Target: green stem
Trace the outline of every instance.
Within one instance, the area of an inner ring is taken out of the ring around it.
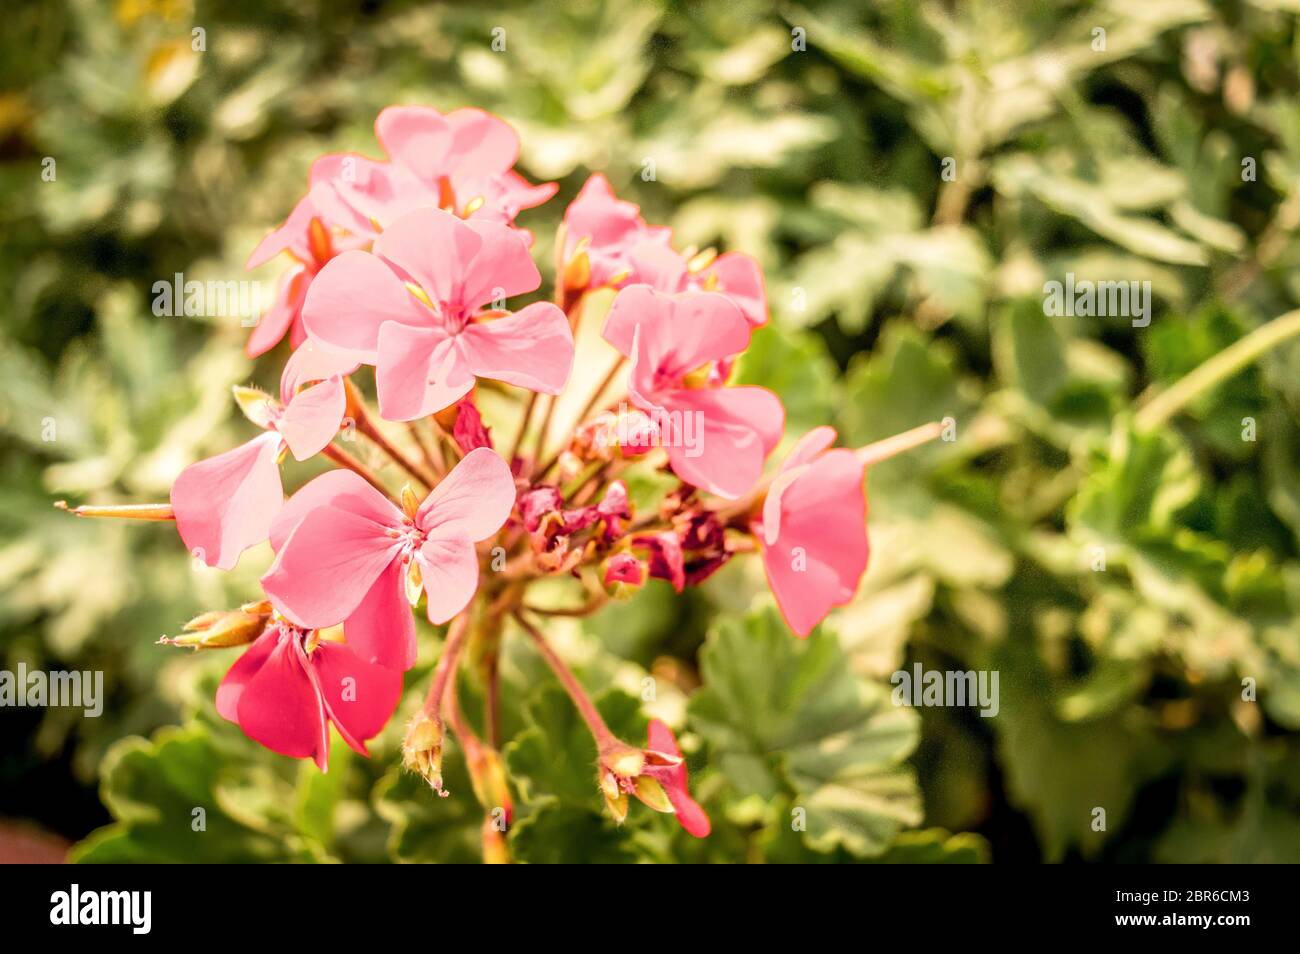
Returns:
[[[1138,432],[1149,432],[1163,425],[1198,397],[1234,376],[1263,355],[1287,339],[1300,334],[1300,309],[1284,314],[1261,326],[1212,357],[1140,408],[1133,419]]]
[[[579,681],[551,646],[540,630],[526,619],[520,612],[516,611],[513,616],[527,634],[531,637],[538,651],[548,664],[572,700],[596,741],[598,750],[603,750],[610,744],[617,744],[616,740]]]

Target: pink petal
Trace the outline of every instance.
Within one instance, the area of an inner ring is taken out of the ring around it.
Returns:
[[[385,263],[375,256],[358,250],[349,250],[331,259],[316,276],[308,290],[303,308],[303,320],[309,334],[332,348],[350,352],[357,361],[375,363],[380,329],[385,322],[397,322],[417,326],[428,323],[427,310],[404,286],[402,282]]]
[[[321,474],[295,492],[283,506],[270,528],[270,538],[273,549],[278,553],[294,529],[313,510],[329,507],[353,513],[385,526],[395,527],[401,524],[403,514],[386,497],[352,470],[338,469]]]
[[[493,379],[548,394],[559,394],[567,383],[574,359],[574,344],[569,321],[558,307],[548,302],[537,302],[504,317],[470,324],[459,336],[458,342],[469,368],[476,376]]]
[[[711,493],[734,499],[749,491],[761,475],[765,458],[780,441],[784,423],[784,411],[778,398],[770,391],[755,386],[713,389],[683,389],[666,393],[662,399],[671,419],[681,421],[682,438],[665,440],[672,470],[684,480]],[[691,415],[690,422],[680,415]]]
[[[390,263],[423,289],[433,302],[459,308],[463,300],[463,287],[467,277],[474,270],[476,257],[484,243],[478,231],[453,215],[439,209],[421,208],[404,215],[384,231],[374,244],[375,255]],[[429,314],[420,321],[406,323],[420,325],[432,325],[438,320]]]
[[[705,270],[703,277],[715,276],[717,281],[716,290],[721,292],[738,305],[748,322],[755,327],[764,325],[768,318],[768,303],[761,270],[757,262],[749,256],[741,253],[725,253],[717,258],[711,267]]]
[[[238,722],[238,702],[248,683],[260,670],[273,650],[278,646],[280,631],[276,627],[267,630],[243,652],[227,672],[217,690],[215,702],[218,713],[230,722]]]
[[[664,295],[645,285],[632,285],[620,291],[611,306],[603,332],[604,337],[621,352],[633,358],[644,387],[656,376],[679,379],[705,364],[741,352],[748,346],[751,330],[737,306],[722,295],[714,293],[690,292],[675,296]],[[640,351],[633,355],[633,336],[639,339]]]
[[[331,349],[319,342],[308,341],[294,351],[286,362],[280,379],[280,399],[282,404],[288,405],[300,387],[314,381],[321,381],[334,376],[347,376],[356,370],[358,363],[348,353]]]
[[[484,182],[479,188],[486,200],[483,209],[475,212],[469,218],[477,218],[485,211],[493,207],[500,210],[507,224],[512,221],[519,211],[536,207],[551,199],[558,192],[558,183],[545,183],[534,185],[515,172],[511,171]]]
[[[325,708],[304,668],[297,636],[293,634],[281,635],[276,631],[278,642],[259,670],[247,683],[238,701],[237,714],[239,725],[249,737],[275,752],[292,757],[314,757],[323,771],[327,767],[329,742],[328,725]]]
[[[850,450],[836,449],[828,451],[807,467],[783,493],[779,536],[775,543],[762,550],[766,575],[785,619],[797,634],[804,637],[825,617],[832,607],[850,602],[870,555],[866,527],[866,501],[863,486],[863,465]]]
[[[375,122],[376,137],[389,157],[426,181],[432,182],[445,173],[446,156],[453,141],[453,133],[448,120],[432,108],[413,106],[390,106],[381,111]]]
[[[301,311],[312,276],[302,265],[288,269],[280,278],[275,299],[265,315],[261,316],[246,344],[246,352],[249,357],[257,357],[274,348],[292,327],[301,325]]]
[[[500,175],[511,169],[518,157],[519,139],[513,128],[503,120],[480,109],[466,108],[453,111],[445,117],[452,131],[453,143],[447,159],[454,170],[470,172],[481,175]]]
[[[789,454],[781,465],[781,470],[788,470],[813,461],[819,455],[834,444],[838,434],[833,427],[824,425],[812,429],[795,443]]]
[[[683,762],[673,767],[657,767],[650,772],[663,786],[679,822],[688,833],[698,838],[707,837],[711,831],[711,823],[703,809],[689,794],[686,764]],[[666,724],[656,718],[649,721],[647,748],[678,757],[682,755],[673,734]]]
[[[276,428],[297,460],[304,461],[323,450],[333,439],[339,428],[346,406],[346,398],[342,379],[333,377],[296,394],[284,410]]]
[[[387,533],[388,527],[367,517],[330,507],[311,510],[288,536],[269,571],[262,578],[263,587],[277,609],[297,625],[307,628],[322,628],[341,623],[357,609],[375,581],[400,552],[401,542]]]
[[[308,195],[299,200],[283,224],[266,235],[250,255],[245,266],[249,270],[257,268],[269,261],[282,252],[288,251],[301,262],[310,262],[312,258],[307,242],[309,223],[318,213]]]
[[[405,591],[406,562],[395,558],[376,579],[358,607],[346,620],[344,626],[347,643],[360,658],[400,672],[410,669],[416,663],[417,651],[415,623]]]
[[[686,287],[688,277],[687,262],[683,256],[666,244],[653,241],[641,241],[628,250],[628,260],[631,270],[630,282],[649,285],[661,293],[676,294]]]
[[[509,466],[494,451],[487,448],[478,448],[466,455],[423,501],[415,517],[417,525],[426,532],[453,533],[463,534],[473,541],[483,540],[497,532],[509,516],[516,500],[516,488]]]
[[[482,244],[471,265],[464,275],[460,303],[467,311],[479,308],[500,299],[506,299],[535,290],[541,285],[541,276],[529,252],[527,243],[519,231],[499,222],[472,220],[465,224],[480,235]]]
[[[659,293],[647,285],[630,285],[618,292],[608,312],[601,336],[627,358],[633,356],[637,328],[671,327],[672,299]],[[649,332],[643,330],[643,334],[649,336]]]
[[[424,417],[455,403],[473,388],[474,377],[465,363],[455,342],[440,328],[420,328],[389,321],[380,331],[376,365],[377,398],[381,417],[391,421],[408,421]]]
[[[400,699],[403,681],[401,672],[367,662],[355,654],[351,648],[322,640],[309,655],[309,664],[315,667],[320,688],[328,714],[346,742],[356,751],[368,755],[363,741],[374,737],[382,730],[392,716]]]
[[[189,551],[209,565],[225,570],[233,568],[243,550],[267,539],[272,523],[284,501],[277,459],[281,443],[280,435],[268,431],[230,451],[195,463],[184,469],[173,484],[170,497],[179,533]]]
[[[471,539],[456,527],[440,528],[438,536],[430,536],[416,554],[415,558],[420,568],[427,597],[427,611],[430,622],[436,624],[445,623],[464,609],[474,596],[478,585],[479,567],[476,550]]]
[[[797,441],[789,454],[782,463],[767,492],[762,510],[761,529],[765,542],[770,545],[775,542],[780,533],[781,515],[781,503],[786,489],[807,469],[807,465],[835,442],[837,435],[833,427],[821,426],[810,431]]]

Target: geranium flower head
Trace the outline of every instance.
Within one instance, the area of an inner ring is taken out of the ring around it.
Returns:
[[[439,210],[421,209],[404,216],[376,240],[372,253],[350,251],[337,257],[321,270],[308,293],[303,313],[310,336],[363,362],[375,365],[380,413],[389,420],[413,420],[452,405],[471,390],[476,377],[491,378],[549,394],[561,392],[573,363],[573,337],[566,317],[555,305],[540,301],[514,313],[484,307],[537,288],[541,277],[517,231],[496,222],[466,222]]]

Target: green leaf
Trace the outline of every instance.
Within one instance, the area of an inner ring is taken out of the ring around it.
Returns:
[[[513,825],[508,841],[513,858],[525,863],[559,864],[609,864],[632,863],[638,860],[628,833],[618,828],[609,818],[595,812],[563,804],[553,799],[546,799],[527,816]]]
[[[323,861],[330,859],[315,832],[297,828],[279,806],[293,803],[295,797],[291,771],[297,768],[289,759],[269,764],[270,758],[242,762],[231,758],[202,726],[161,729],[151,740],[128,738],[115,745],[106,756],[102,771],[102,797],[117,821],[95,832],[73,849],[72,860],[85,863],[164,862],[245,863]]]
[[[918,725],[913,711],[893,706],[886,688],[853,676],[835,636],[822,628],[805,640],[797,640],[772,608],[739,620],[723,621],[711,633],[702,654],[703,688],[690,699],[690,722],[709,743],[709,760],[742,796],[755,795],[765,800],[788,798],[805,813],[807,845],[815,850],[828,851],[841,846],[856,856],[880,855],[900,828],[920,823],[920,805],[913,774],[902,763],[917,743]]]
[[[509,775],[519,786],[524,802],[550,798],[567,805],[587,808],[599,814],[604,803],[598,787],[596,747],[590,732],[568,695],[558,685],[545,685],[534,694],[527,708],[528,727],[505,747],[504,754]],[[635,698],[620,690],[607,690],[594,701],[610,729],[632,745],[644,744],[644,722],[639,723],[639,704]]]
[[[474,795],[470,779],[459,750],[453,749],[444,753],[443,766],[444,786],[450,794],[444,798],[438,797],[421,777],[398,766],[393,767],[374,788],[374,809],[391,827],[388,844],[389,855],[395,861],[409,863],[479,863],[482,859],[481,825],[485,816]]]

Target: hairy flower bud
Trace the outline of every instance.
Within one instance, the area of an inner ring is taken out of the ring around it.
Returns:
[[[251,643],[261,635],[270,619],[271,609],[269,602],[249,603],[234,611],[208,611],[192,619],[184,625],[182,634],[175,637],[161,637],[159,643],[167,645],[185,646],[197,649],[227,648]]]
[[[442,754],[443,734],[441,725],[421,710],[411,722],[402,745],[402,761],[406,768],[420,775],[440,797],[447,797],[449,793],[443,787],[442,766]]]

